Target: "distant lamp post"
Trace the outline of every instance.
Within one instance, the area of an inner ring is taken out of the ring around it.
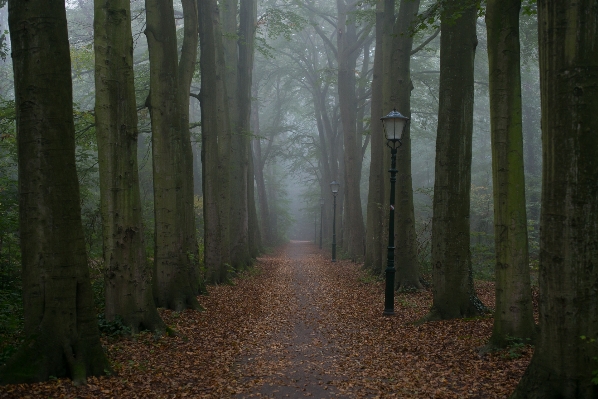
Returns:
[[[391,185],[390,192],[390,208],[389,221],[388,250],[386,274],[385,302],[384,315],[394,315],[394,288],[395,276],[394,253],[395,249],[394,242],[395,185],[397,172],[396,167],[396,158],[397,150],[401,145],[402,135],[409,119],[394,109],[387,115],[381,118],[387,142],[387,146],[391,149],[391,168],[389,171],[391,175],[390,180]]]
[[[330,183],[331,190],[334,198],[333,203],[333,225],[332,248],[332,262],[336,262],[336,234],[335,229],[336,207],[336,196],[339,190],[340,185],[338,182],[334,181]]]
[[[322,229],[323,217],[323,213],[324,199],[322,198],[320,198],[320,221],[320,232],[319,249],[322,249]]]

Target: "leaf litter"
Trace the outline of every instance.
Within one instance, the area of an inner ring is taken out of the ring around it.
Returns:
[[[164,321],[179,333],[173,337],[156,337],[147,332],[124,338],[103,338],[103,344],[115,371],[109,376],[88,378],[88,384],[76,387],[67,379],[54,379],[43,383],[0,386],[0,398],[222,398],[273,397],[436,398],[506,398],[512,393],[530,360],[533,349],[528,346],[479,356],[478,349],[486,343],[492,331],[492,317],[432,322],[417,326],[412,323],[425,315],[431,304],[431,292],[397,293],[395,300],[395,317],[383,317],[384,285],[369,278],[360,265],[345,261],[331,262],[327,254],[308,242],[292,242],[273,253],[260,258],[253,269],[237,278],[234,285],[212,286],[209,295],[198,298],[205,311],[188,310],[180,313],[159,309]],[[476,283],[477,294],[487,306],[494,306],[494,284],[486,282]]]

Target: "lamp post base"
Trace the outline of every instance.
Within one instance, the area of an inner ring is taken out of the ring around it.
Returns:
[[[386,308],[383,312],[383,315],[386,316],[394,316],[395,314],[394,310],[392,309],[386,310]]]

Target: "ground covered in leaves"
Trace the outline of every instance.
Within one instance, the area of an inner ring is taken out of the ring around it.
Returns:
[[[396,295],[395,317],[383,317],[383,282],[371,280],[357,265],[347,261],[331,262],[328,256],[309,243],[292,242],[271,255],[261,258],[252,271],[237,279],[235,285],[212,287],[208,296],[198,298],[206,310],[177,313],[161,310],[165,322],[180,333],[174,337],[154,337],[148,332],[133,337],[105,340],[104,345],[113,365],[114,373],[105,377],[88,379],[88,385],[76,387],[69,380],[59,379],[39,384],[0,386],[0,397],[103,398],[179,398],[312,397],[485,398],[505,398],[513,391],[531,357],[531,348],[518,345],[501,352],[480,356],[477,351],[491,335],[492,317],[436,322],[417,326],[412,323],[426,314],[431,303],[431,292]],[[492,283],[481,283],[476,286],[480,299],[492,308],[494,295]]]

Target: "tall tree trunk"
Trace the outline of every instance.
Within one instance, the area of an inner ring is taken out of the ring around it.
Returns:
[[[84,382],[87,376],[104,374],[110,366],[101,346],[93,300],[81,220],[79,188],[75,162],[75,132],[72,108],[71,68],[65,5],[62,0],[9,0],[9,19],[15,87],[16,123],[18,142],[20,228],[24,317],[24,342],[17,352],[0,371],[0,383],[31,382],[45,380],[51,376],[70,377],[76,384]]]
[[[251,71],[241,71],[240,58],[241,47],[248,43],[241,43],[242,38],[238,34],[238,0],[225,0],[220,7],[223,34],[222,38],[225,61],[225,80],[228,97],[228,106],[231,119],[231,153],[233,157],[229,166],[230,170],[230,238],[231,266],[236,270],[241,270],[250,264],[248,228],[248,207],[247,188],[248,152],[249,130],[245,120],[246,115],[241,113],[241,106],[248,107],[250,100],[249,95],[245,94],[246,87],[240,87],[241,84],[246,85],[246,82],[241,82],[241,73],[251,75]],[[243,98],[239,97],[242,93]]]
[[[394,108],[391,100],[392,92],[391,88],[394,77],[392,65],[394,25],[396,21],[394,0],[384,0],[384,16],[385,20],[384,24],[386,33],[383,40],[382,59],[383,64],[382,69],[382,112],[378,119],[386,114]],[[379,267],[380,276],[383,276],[387,265],[389,225],[390,193],[390,176],[389,171],[391,164],[391,155],[386,144],[386,138],[382,129],[381,138],[384,145],[382,152],[382,166],[384,174],[382,180],[384,188],[382,201],[382,235],[380,251],[382,261]]]
[[[227,281],[229,277],[228,267],[231,263],[229,222],[230,206],[230,186],[231,132],[225,81],[225,68],[219,10],[215,0],[199,0],[200,52],[200,65],[202,73],[201,88],[202,154],[204,193],[204,231],[205,263],[208,275],[208,281],[219,283]]]
[[[538,4],[542,121],[543,171],[541,223],[539,323],[541,328],[534,355],[512,398],[598,398],[598,386],[592,381],[598,355],[598,300],[596,294],[598,283],[598,184],[598,87],[598,0],[540,0]]]
[[[193,288],[196,293],[207,292],[204,276],[200,276],[199,269],[200,264],[199,251],[195,221],[195,211],[193,153],[189,126],[190,88],[197,61],[197,52],[199,39],[198,32],[198,13],[197,0],[181,0],[184,22],[184,32],[180,58],[178,66],[179,84],[177,91],[179,111],[182,153],[181,163],[182,179],[182,188],[179,194],[182,198],[183,209],[181,213],[184,243],[184,248],[188,269],[187,273],[193,284]]]
[[[255,200],[255,167],[253,155],[250,153],[248,167],[248,190],[247,190],[249,213],[248,217],[249,239],[249,246],[250,256],[254,259],[264,252],[262,234],[260,227]]]
[[[187,176],[183,176],[191,166],[188,148],[183,144],[185,133],[182,124],[183,107],[179,72],[176,33],[172,1],[146,0],[147,26],[145,32],[148,42],[150,65],[150,92],[147,102],[150,112],[152,128],[152,141],[155,229],[154,289],[156,305],[180,311],[187,308],[199,308],[196,296],[200,290],[199,276],[192,259],[197,256],[189,251],[188,216],[188,205],[189,182]],[[182,57],[189,56],[186,49]],[[186,104],[188,108],[188,90]]]
[[[433,303],[430,313],[425,319],[430,320],[469,317],[485,312],[485,308],[476,295],[473,284],[470,245],[470,200],[474,87],[474,59],[477,42],[476,33],[477,10],[475,6],[463,10],[458,1],[452,1],[441,14],[440,75],[439,104],[433,211],[432,244],[433,288]],[[462,14],[455,22],[454,15],[458,12]]]
[[[251,123],[252,87],[254,56],[254,46],[257,18],[257,0],[246,0],[241,2],[240,10],[238,48],[239,54],[237,88],[238,106],[238,134],[237,141],[242,161],[241,173],[246,173],[242,182],[245,189],[245,200],[238,205],[246,207],[240,213],[239,218],[244,221],[241,227],[245,229],[244,233],[239,235],[240,249],[244,249],[243,234],[247,235],[247,253],[243,255],[243,251],[239,251],[240,263],[250,264],[252,256],[258,253],[259,241],[256,241],[258,230],[254,194],[253,164],[251,153]],[[244,194],[241,192],[236,195]]]
[[[137,114],[135,94],[133,64],[133,42],[131,28],[130,0],[96,0],[94,14],[95,78],[96,97],[95,106],[96,134],[97,138],[100,182],[100,201],[101,205],[105,274],[105,310],[106,320],[113,321],[118,317],[134,332],[144,329],[155,331],[165,330],[165,326],[156,309],[152,291],[152,270],[146,255],[142,221],[142,210],[140,198],[137,156]]]
[[[491,120],[493,185],[494,205],[494,228],[496,259],[495,306],[494,323],[490,344],[497,347],[505,347],[511,338],[533,338],[535,328],[532,312],[530,276],[529,270],[524,168],[520,66],[519,25],[519,14],[522,0],[488,0],[486,14],[488,45],[490,106]]]
[[[270,245],[272,241],[270,215],[267,193],[264,175],[264,165],[260,140],[256,139],[253,143],[254,152],[256,161],[256,167],[254,171],[255,175],[260,212],[261,230],[264,235],[265,244]],[[259,129],[254,132],[259,132]]]
[[[355,22],[349,19],[349,10],[344,0],[337,0],[338,18],[337,30],[338,64],[338,88],[341,117],[343,131],[345,178],[339,197],[344,220],[342,232],[342,238],[343,246],[348,252],[349,257],[354,261],[359,261],[363,259],[365,237],[360,192],[361,168],[361,136],[357,137],[356,126],[357,101],[355,88],[356,84],[355,75],[356,63],[359,53],[359,47],[355,45],[357,41]],[[342,199],[343,194],[346,199],[344,205]]]
[[[322,233],[325,238],[323,242],[329,243],[332,236],[331,230],[332,224],[332,199],[330,195],[330,188],[329,184],[334,180],[332,171],[337,161],[334,157],[334,153],[331,147],[333,133],[332,129],[325,106],[324,94],[320,93],[321,87],[316,86],[320,82],[315,82],[313,87],[314,111],[316,118],[320,151],[319,155],[320,175],[319,183],[320,187],[320,196],[324,199],[323,216],[323,229]]]
[[[528,103],[525,98],[522,101],[522,109],[523,113],[522,117],[524,141],[524,162],[526,177],[526,185],[528,189],[528,193],[526,193],[526,200],[528,205],[527,212],[528,221],[534,222],[534,227],[539,228],[540,210],[541,160],[541,148],[539,122],[540,114],[533,105]]]
[[[388,18],[383,2],[379,1],[376,6],[376,42],[373,71],[371,103],[371,124],[370,128],[371,136],[370,149],[371,153],[367,209],[366,248],[364,263],[365,268],[376,274],[381,273],[385,257],[383,251],[385,241],[384,232],[384,219],[386,212],[383,206],[385,199],[384,180],[386,176],[384,161],[385,140],[382,125],[378,119],[384,115],[384,110],[382,106],[383,98],[383,55],[384,49],[383,42],[389,40],[392,28],[392,19]],[[390,22],[385,26],[384,21]]]
[[[244,103],[241,107],[240,112],[243,117],[240,125],[243,132],[247,132],[245,136],[245,150],[248,161],[247,178],[248,233],[249,235],[248,243],[250,256],[255,259],[263,250],[262,237],[257,216],[255,197],[254,161],[252,151],[252,137],[253,133],[252,124],[252,117],[254,98],[252,95],[255,43],[255,39],[257,24],[257,2],[256,0],[242,2],[240,10],[240,32],[239,36],[240,65],[239,63],[241,84],[239,86]]]
[[[410,124],[406,125],[402,138],[402,144],[397,153],[397,182],[398,188],[397,193],[396,230],[396,259],[397,271],[395,283],[395,287],[400,290],[418,290],[423,288],[420,282],[419,266],[417,256],[417,239],[415,223],[411,165],[411,151]],[[413,43],[413,37],[409,31],[417,15],[420,0],[401,0],[399,11],[393,37],[392,69],[397,73],[391,83],[391,92],[396,94],[390,96],[393,107],[409,118],[411,117],[411,107],[410,102],[413,86],[410,74],[410,62]]]
[[[267,165],[266,172],[268,182],[267,189],[269,207],[270,215],[270,227],[273,240],[273,244],[279,244],[282,238],[279,233],[278,226],[278,217],[277,206],[278,198],[277,186],[278,182],[276,180],[274,165],[271,163]]]

